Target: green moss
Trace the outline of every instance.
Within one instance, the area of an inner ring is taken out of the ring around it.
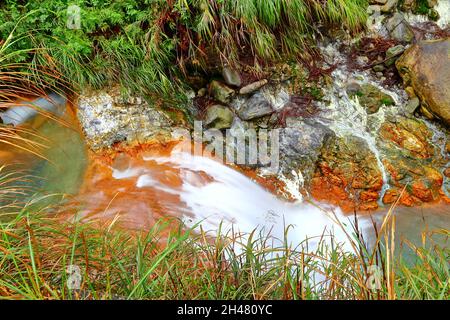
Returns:
[[[428,2],[427,0],[416,0],[416,2],[413,11],[416,14],[426,15],[429,13],[429,9]]]
[[[383,105],[390,106],[395,104],[394,100],[391,98],[386,97],[382,97],[380,101],[380,105]]]
[[[357,91],[353,94],[359,97],[362,97],[364,95],[363,92],[362,92],[358,90],[359,91]]]

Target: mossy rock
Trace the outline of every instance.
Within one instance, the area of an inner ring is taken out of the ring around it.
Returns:
[[[450,124],[450,92],[449,88],[450,84],[450,39],[436,40],[422,41],[408,48],[405,52],[396,62],[396,66],[406,86],[412,86],[421,103],[421,110],[424,110],[426,116],[433,116],[440,119],[449,126]]]
[[[395,104],[393,98],[389,95],[383,92],[377,87],[373,85],[369,84],[363,84],[358,87],[351,90],[346,90],[350,96],[357,96],[359,101],[361,105],[367,109],[367,113],[370,114],[376,113],[382,105],[390,106]]]

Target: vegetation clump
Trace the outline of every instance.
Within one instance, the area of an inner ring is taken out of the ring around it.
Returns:
[[[183,87],[185,76],[189,73],[204,73],[211,61],[211,57],[217,58],[219,64],[238,64],[244,54],[256,63],[286,56],[295,57],[307,53],[313,37],[326,27],[341,26],[351,31],[361,30],[365,24],[367,0],[263,0],[147,0],[143,1],[129,0],[120,1],[114,0],[46,0],[32,1],[8,0],[0,4],[0,39],[6,40],[13,30],[17,40],[7,50],[17,52],[12,62],[30,63],[39,68],[56,69],[73,84],[85,87],[100,88],[112,83],[120,83],[122,87],[149,97],[173,96],[173,89]],[[66,25],[71,13],[67,10],[69,5],[77,5],[80,9],[80,29],[71,29]],[[27,51],[31,48],[40,48],[44,50]]]
[[[5,221],[0,220],[0,298],[11,299],[280,299],[449,299],[449,249],[432,243],[434,237],[448,238],[448,231],[441,231],[433,236],[429,234],[423,237],[424,243],[420,247],[406,241],[405,245],[412,251],[408,260],[395,252],[395,222],[389,214],[379,230],[374,249],[370,249],[357,231],[347,236],[354,250],[346,251],[341,243],[332,242],[333,234],[324,233],[320,238],[307,240],[294,247],[286,240],[290,227],[286,227],[286,236],[277,246],[270,236],[256,232],[249,234],[225,233],[219,228],[217,237],[205,232],[196,225],[191,229],[168,220],[158,222],[150,230],[134,233],[121,231],[113,223],[101,226],[92,223],[64,222],[58,217],[51,217],[45,208],[42,212],[30,212],[27,206],[12,219]],[[311,243],[318,243],[316,249],[312,249]]]

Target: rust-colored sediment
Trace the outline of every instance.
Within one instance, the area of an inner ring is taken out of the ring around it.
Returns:
[[[154,161],[144,161],[142,156],[169,157],[177,142],[163,144],[141,144],[129,145],[119,144],[108,150],[95,153],[89,151],[89,165],[86,171],[83,184],[78,194],[64,210],[64,216],[69,217],[76,213],[86,220],[92,220],[105,224],[115,221],[116,227],[130,229],[148,229],[160,218],[178,219],[185,215],[189,215],[190,211],[178,196],[150,186],[141,189],[136,186],[137,176],[120,179],[113,178],[113,167],[122,171],[128,168],[143,168],[151,172],[152,178],[162,185],[172,188],[182,187],[182,180],[180,170],[169,165],[159,164]],[[284,184],[274,177],[266,178],[260,177],[255,170],[233,167],[271,192],[279,195],[284,192]],[[212,182],[213,178],[201,171],[196,173],[199,179],[198,184],[207,184]]]
[[[119,144],[108,150],[100,153],[89,152],[90,163],[85,175],[84,182],[76,199],[66,208],[73,213],[77,212],[85,219],[106,223],[115,222],[115,227],[130,229],[148,229],[160,218],[178,219],[185,215],[189,215],[190,211],[177,195],[165,192],[153,187],[137,188],[136,183],[137,177],[118,179],[112,177],[112,166],[117,169],[122,170],[141,167],[152,172],[152,177],[164,185],[174,188],[181,187],[183,182],[181,177],[180,170],[169,165],[143,160],[143,156],[150,156],[169,157],[177,142],[165,144],[136,144],[132,146]],[[330,172],[326,175],[313,177],[311,188],[311,195],[317,200],[340,206],[345,213],[362,212],[372,212],[378,209],[377,201],[382,187],[382,179],[373,182],[371,189],[360,189],[357,194],[351,194],[347,191],[349,186],[358,187],[358,180],[346,181],[343,176],[335,172]],[[242,173],[272,193],[281,196],[286,195],[284,183],[275,177],[260,177],[254,169],[232,166],[232,168]],[[423,201],[417,201],[415,197],[404,191],[399,203],[408,206],[423,204]],[[387,191],[382,200],[387,204],[393,204],[400,195],[400,191],[393,189]],[[200,184],[207,184],[214,179],[203,172],[199,172]],[[432,199],[426,189],[416,186],[416,192],[423,192],[421,199]],[[450,203],[449,199],[441,191],[440,198],[446,203]]]

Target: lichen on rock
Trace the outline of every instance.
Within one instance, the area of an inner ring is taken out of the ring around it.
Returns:
[[[174,122],[162,111],[148,104],[145,100],[140,97],[131,97],[125,98],[120,94],[120,90],[114,88],[107,91],[93,91],[82,94],[78,99],[77,114],[88,145],[95,150],[109,147],[118,142],[126,142],[131,143],[135,142],[166,141],[170,139],[170,127]]]

